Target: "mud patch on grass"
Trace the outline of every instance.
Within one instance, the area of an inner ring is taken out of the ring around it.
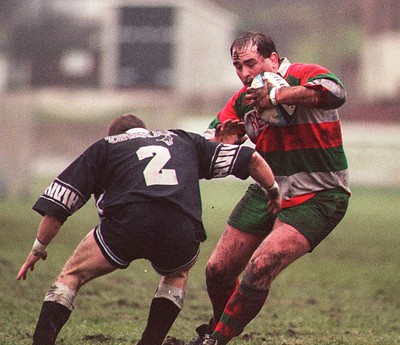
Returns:
[[[139,308],[142,306],[138,303],[134,302],[130,302],[127,300],[123,298],[121,298],[116,301],[112,301],[105,303],[102,304],[103,307],[117,306],[120,307]]]
[[[96,334],[92,335],[87,335],[82,338],[85,341],[89,341],[95,343],[105,343],[117,341],[126,341],[126,339],[122,339],[122,338],[117,339],[113,337],[107,336],[103,334]]]

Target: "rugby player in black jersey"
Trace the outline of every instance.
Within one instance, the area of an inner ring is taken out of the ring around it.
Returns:
[[[145,345],[161,344],[183,306],[188,273],[198,257],[200,243],[207,238],[202,224],[199,179],[208,179],[233,175],[241,179],[251,176],[268,193],[270,212],[275,214],[280,210],[281,204],[280,194],[272,172],[265,160],[251,148],[208,141],[199,135],[181,130],[149,131],[141,119],[130,114],[117,117],[109,126],[109,136],[96,142],[88,148],[55,179],[34,204],[33,209],[43,216],[37,231],[37,237],[25,263],[21,267],[16,279],[26,279],[28,270],[33,271],[36,262],[47,257],[46,249],[65,221],[94,195],[99,212],[100,222],[80,243],[45,296],[33,338],[33,345],[50,345],[55,343],[58,333],[67,321],[74,306],[74,301],[81,286],[93,279],[119,269],[127,268],[132,261],[141,258],[149,260],[154,268],[162,277],[152,301],[147,325],[138,344]]]

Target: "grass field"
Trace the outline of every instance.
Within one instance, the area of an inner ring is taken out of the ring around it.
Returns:
[[[335,231],[312,253],[299,260],[283,272],[275,281],[268,301],[258,316],[232,344],[315,344],[391,345],[400,344],[400,251],[400,216],[399,189],[354,188],[348,213]],[[14,345],[31,344],[31,339],[44,295],[69,255],[87,231],[97,223],[96,215],[91,203],[66,222],[59,235],[50,246],[48,259],[38,264],[34,272],[30,273],[27,281],[17,282],[15,278],[32,245],[40,217],[31,210],[33,199],[18,203],[5,200],[0,201],[1,242],[0,249],[0,345]],[[95,280],[82,288],[78,297],[75,309],[69,321],[60,334],[57,343],[65,345],[98,344],[132,344],[138,340],[146,322],[149,305],[159,279],[147,261],[137,261],[129,268]],[[202,246],[201,257],[191,273],[185,306],[169,334],[182,339],[190,339],[194,334],[195,327],[209,319],[211,311],[205,288],[204,273],[205,263],[223,228],[230,211],[245,189],[248,183],[231,181],[218,184],[212,181],[202,183],[204,219],[209,238]],[[46,181],[38,186],[35,196],[48,185]]]

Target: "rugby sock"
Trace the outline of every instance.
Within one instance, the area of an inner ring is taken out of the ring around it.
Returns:
[[[55,342],[59,332],[69,318],[72,311],[60,303],[45,301],[43,304],[35,331],[33,337],[33,345],[53,345]]]
[[[181,309],[174,303],[170,299],[164,298],[153,298],[150,309],[147,325],[144,331],[140,340],[137,345],[161,345],[168,332],[178,315]]]
[[[214,338],[218,340],[218,344],[225,344],[234,337],[240,335],[243,331],[245,327],[260,311],[265,303],[268,295],[268,291],[258,291],[248,287],[241,283],[228,302],[224,310],[223,314],[214,331],[211,335]]]
[[[228,301],[239,285],[239,278],[231,288],[225,288],[222,290],[218,287],[207,284],[207,291],[213,307],[213,319],[211,319],[209,327],[209,332],[213,331],[218,321],[221,317]]]

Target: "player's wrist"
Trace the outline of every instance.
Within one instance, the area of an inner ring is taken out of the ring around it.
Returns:
[[[270,91],[269,96],[270,101],[273,106],[277,106],[279,104],[276,98],[276,95],[277,87],[273,87]]]
[[[41,257],[47,255],[47,253],[46,249],[48,245],[43,243],[37,238],[36,238],[32,247],[32,254],[35,256],[39,256]]]
[[[267,195],[270,199],[275,200],[279,198],[280,196],[280,190],[278,185],[276,181],[274,181],[274,183],[269,187],[265,189],[264,190]]]

